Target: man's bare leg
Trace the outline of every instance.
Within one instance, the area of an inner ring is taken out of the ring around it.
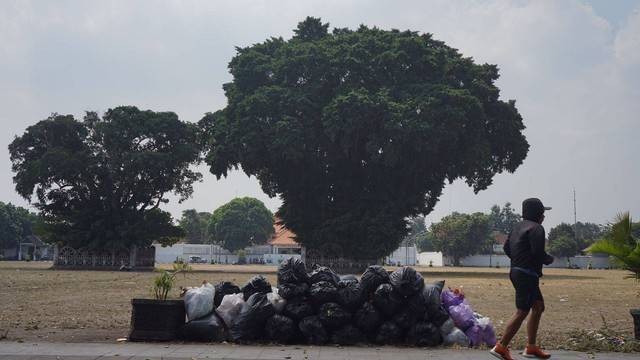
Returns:
[[[526,318],[529,312],[530,311],[526,311],[518,309],[511,319],[508,322],[503,335],[500,342],[504,347],[508,347],[509,344],[518,331],[522,324],[522,323]]]
[[[527,325],[527,333],[528,345],[536,345],[537,337],[537,333],[539,326],[540,320],[545,308],[544,306],[544,302],[539,300],[534,302],[531,311]]]

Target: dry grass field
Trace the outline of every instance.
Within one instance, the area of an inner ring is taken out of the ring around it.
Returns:
[[[28,263],[0,262],[0,338],[8,329],[7,339],[24,341],[111,342],[118,338],[127,336],[130,318],[130,299],[136,297],[151,297],[150,285],[155,274],[150,272],[56,271],[48,269],[51,263]],[[549,348],[567,348],[577,330],[590,330],[603,331],[628,337],[632,337],[632,324],[629,308],[640,307],[639,286],[632,281],[623,279],[624,272],[612,270],[579,270],[547,269],[541,283],[547,306],[540,333],[541,344]],[[492,319],[499,334],[514,309],[513,292],[507,275],[508,269],[464,268],[419,268],[428,282],[443,279],[448,287],[462,287],[474,309]],[[177,278],[177,286],[196,286],[204,280],[214,283],[223,280],[229,280],[241,285],[256,273],[264,274],[275,285],[275,266],[237,266],[195,265],[192,272]],[[518,337],[516,346],[525,340],[522,332]]]

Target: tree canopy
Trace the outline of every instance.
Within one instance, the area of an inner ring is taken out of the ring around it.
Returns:
[[[233,252],[255,244],[264,244],[271,236],[274,232],[274,219],[273,215],[259,199],[248,197],[234,199],[214,211],[209,224],[209,233],[212,241],[221,245],[226,249]]]
[[[194,209],[189,209],[182,212],[182,216],[179,222],[180,227],[185,231],[185,240],[189,243],[200,244],[208,242],[209,237],[208,230],[212,214],[207,212],[199,212]]]
[[[521,215],[515,211],[511,206],[512,205],[510,202],[506,202],[502,208],[497,205],[492,205],[489,216],[490,225],[493,231],[498,231],[504,234],[509,234],[513,228],[517,223],[521,221]]]
[[[549,243],[549,252],[554,255],[568,258],[579,254],[604,235],[604,231],[602,226],[594,223],[588,223],[578,222],[574,225],[566,223],[562,223],[550,229],[548,237]]]
[[[273,38],[238,50],[228,66],[234,79],[223,86],[229,104],[222,110],[208,114],[199,123],[208,134],[206,163],[218,178],[241,166],[246,174],[256,176],[268,196],[279,196],[283,203],[276,214],[309,250],[367,259],[381,258],[395,249],[407,233],[406,218],[430,213],[442,192],[445,182],[463,178],[477,192],[488,187],[496,173],[515,171],[526,156],[529,146],[523,134],[524,125],[513,101],[501,101],[495,82],[499,77],[497,66],[477,63],[429,35],[410,31],[384,30],[362,26],[356,30],[338,29],[328,32],[328,25],[315,18],[308,18],[299,24],[292,39]]]
[[[479,253],[492,243],[489,216],[483,213],[463,214],[454,212],[450,215],[443,217],[440,222],[431,225],[430,229],[432,236],[434,249],[443,253],[443,255],[452,257],[454,266],[459,266],[461,258]]]
[[[173,224],[170,214],[159,209],[160,204],[167,202],[166,194],[175,193],[182,201],[192,195],[194,182],[200,179],[201,175],[191,170],[190,165],[199,160],[200,149],[197,140],[197,128],[193,125],[180,121],[175,113],[165,112],[142,111],[131,105],[110,109],[100,118],[96,112],[87,112],[82,122],[69,115],[56,114],[29,127],[9,145],[9,149],[17,192],[41,211],[50,235],[49,240],[77,247],[102,248],[128,247],[132,245],[146,246],[155,240],[170,242],[183,235],[182,230]]]

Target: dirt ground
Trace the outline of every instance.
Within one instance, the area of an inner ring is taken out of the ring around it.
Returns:
[[[130,319],[130,302],[132,298],[151,297],[151,284],[154,273],[148,272],[59,271],[49,269],[50,263],[33,263],[0,262],[0,340],[7,330],[6,339],[20,341],[113,342],[118,338],[127,336]],[[541,283],[547,307],[540,330],[540,343],[549,348],[563,348],[576,330],[607,330],[628,337],[632,336],[632,321],[629,308],[639,308],[638,286],[631,280],[623,280],[624,272],[613,270],[581,270],[547,269]],[[492,319],[498,333],[502,331],[504,324],[514,310],[514,295],[507,275],[508,269],[466,268],[419,268],[427,281],[446,280],[446,286],[463,288],[474,310]],[[177,278],[177,286],[196,286],[204,280],[214,283],[223,280],[232,281],[242,286],[254,273],[264,274],[274,285],[276,268],[271,266],[195,265],[192,272]],[[521,331],[514,345],[522,344],[524,336]],[[177,288],[173,293],[177,296]]]

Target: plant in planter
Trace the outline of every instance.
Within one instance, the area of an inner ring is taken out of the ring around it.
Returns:
[[[155,299],[132,299],[131,332],[130,330],[129,340],[134,341],[168,341],[176,338],[179,329],[185,322],[185,309],[183,300],[179,300],[167,299],[171,290],[174,285],[176,276],[180,271],[168,272],[170,271],[164,271],[154,279],[153,288],[153,292]]]
[[[631,272],[628,277],[635,279],[636,283],[640,282],[640,240],[633,236],[633,224],[629,212],[618,215],[609,233],[588,248],[588,252],[594,254],[606,254],[612,257],[617,264],[622,268]],[[634,319],[634,324],[635,338],[640,340],[640,309],[631,309],[630,312]]]

